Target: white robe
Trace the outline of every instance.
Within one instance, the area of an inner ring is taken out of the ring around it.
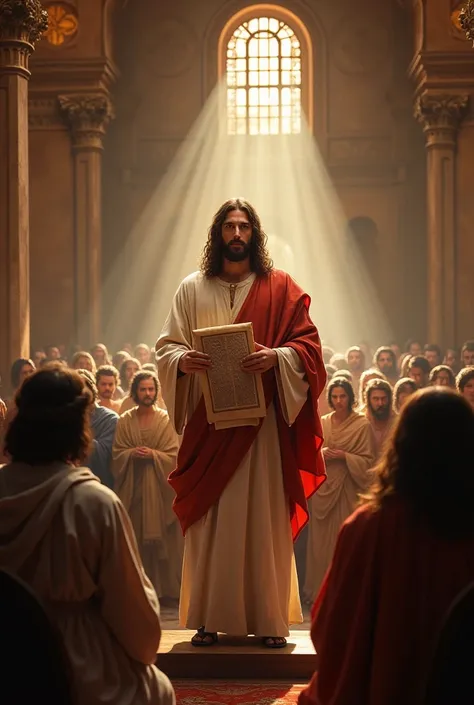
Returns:
[[[200,520],[190,527],[186,534],[180,605],[181,625],[194,629],[205,626],[206,631],[227,633],[237,635],[288,636],[290,624],[303,622],[299,596],[288,503],[284,490],[275,409],[271,403],[259,434],[216,504]],[[199,379],[195,374],[177,378],[179,358],[192,347],[192,329],[234,323],[256,277],[252,275],[237,285],[233,309],[230,304],[230,285],[217,278],[208,280],[196,272],[183,281],[174,299],[171,311],[157,343],[157,359],[164,400],[177,433],[182,434],[187,419],[191,418],[202,394]],[[278,391],[287,422],[292,425],[306,400],[308,388],[302,363],[296,352],[289,348],[278,348]]]

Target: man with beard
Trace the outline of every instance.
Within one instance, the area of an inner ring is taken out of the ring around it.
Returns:
[[[374,356],[373,363],[374,367],[381,371],[388,380],[392,386],[395,384],[399,377],[397,369],[397,360],[394,351],[388,346],[383,346],[378,348]]]
[[[392,408],[393,394],[392,387],[387,381],[375,379],[369,382],[366,389],[367,406],[366,409],[366,416],[371,425],[375,440],[376,458],[378,459],[382,452],[385,441],[390,432],[395,416]]]
[[[266,648],[284,648],[290,624],[303,622],[298,589],[293,543],[308,520],[307,501],[325,479],[324,461],[320,453],[322,437],[317,401],[326,381],[319,335],[309,316],[310,299],[286,273],[274,269],[266,248],[266,236],[254,207],[240,198],[225,202],[213,218],[199,271],[183,280],[173,301],[171,311],[156,345],[158,365],[164,400],[177,433],[184,433],[176,471],[171,474],[170,483],[176,491],[175,509],[185,534],[185,551],[180,606],[181,625],[198,630],[191,641],[194,646],[209,646],[217,642],[217,633],[260,636]],[[192,330],[251,321],[257,350],[240,361],[243,372],[262,375],[268,414],[256,424],[218,430],[208,422],[198,374],[210,369],[210,357],[193,349]]]
[[[178,445],[178,440],[165,411],[157,408],[158,380],[155,373],[140,370],[134,375],[130,393],[136,406],[119,417],[113,448],[111,469],[115,480],[114,489],[130,515],[145,571],[160,598],[175,598],[179,597],[183,543],[179,525],[172,509],[174,493],[167,481],[169,473],[175,468]]]
[[[347,366],[352,375],[352,384],[356,398],[358,397],[359,393],[360,378],[366,367],[365,360],[365,356],[362,350],[359,346],[353,346],[348,349],[346,354]]]

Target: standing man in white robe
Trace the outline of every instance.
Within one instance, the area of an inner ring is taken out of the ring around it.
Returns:
[[[213,219],[199,271],[186,278],[178,289],[170,313],[156,345],[158,366],[164,400],[178,435],[184,433],[176,470],[169,479],[177,495],[174,506],[185,534],[185,551],[179,615],[183,626],[197,630],[191,642],[196,646],[209,646],[216,642],[218,631],[236,635],[257,634],[268,648],[284,648],[290,624],[303,622],[292,542],[307,522],[307,500],[326,478],[321,453],[322,437],[317,401],[326,379],[318,333],[309,316],[309,298],[287,274],[274,269],[266,249],[266,237],[254,208],[244,200],[238,199],[225,202]],[[194,329],[251,321],[258,350],[241,361],[243,371],[262,374],[268,413],[258,425],[217,430],[207,422],[199,377],[211,365],[207,355],[192,349],[192,333]]]

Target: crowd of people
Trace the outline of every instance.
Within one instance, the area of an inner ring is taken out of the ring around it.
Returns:
[[[165,601],[175,600],[179,597],[183,543],[177,519],[172,511],[173,493],[166,480],[176,463],[178,440],[164,407],[152,352],[149,346],[143,343],[133,348],[123,349],[111,358],[105,345],[97,344],[89,352],[77,349],[68,359],[64,357],[60,346],[50,346],[34,353],[31,359],[21,358],[14,361],[11,370],[11,383],[12,393],[1,405],[3,411],[1,415],[0,438],[4,436],[17,411],[16,398],[24,382],[38,369],[47,369],[51,364],[74,370],[84,379],[93,402],[90,420],[93,439],[87,465],[103,484],[116,492],[130,515],[146,572],[160,598]],[[1,449],[0,457],[5,462],[9,459]]]
[[[41,600],[67,654],[76,705],[175,705],[172,683],[154,665],[161,636],[160,602],[179,599],[181,625],[195,631],[192,646],[214,648],[221,633],[259,638],[262,649],[285,649],[291,625],[304,622],[300,598],[313,605],[311,636],[319,657],[318,670],[298,698],[301,705],[425,705],[436,643],[449,608],[474,580],[474,474],[471,467],[474,430],[474,339],[463,344],[459,352],[409,340],[403,352],[395,342],[375,349],[362,342],[341,353],[322,343],[310,315],[310,298],[288,274],[273,267],[263,226],[255,209],[244,199],[230,199],[220,206],[210,226],[199,269],[180,283],[154,351],[147,344],[125,345],[112,357],[101,342],[89,351],[52,344],[12,363],[9,393],[0,407],[0,566]],[[259,418],[247,418],[249,397],[243,394],[238,414],[219,423],[209,421],[199,376],[216,365],[222,396],[249,386],[249,376],[260,374],[266,410]],[[256,350],[238,344],[231,366],[226,354],[195,349],[194,330],[212,327],[231,327],[237,323],[251,323]],[[441,704],[466,701],[466,692],[453,696],[458,678],[450,678]],[[471,690],[470,662],[465,670]]]
[[[452,599],[474,576],[472,481],[465,464],[474,428],[474,340],[444,354],[437,345],[409,341],[404,352],[393,342],[372,352],[366,344],[353,345],[343,355],[324,344],[321,351],[328,379],[320,399],[326,479],[311,498],[304,559],[299,561],[300,591],[306,604],[314,604],[312,637],[321,659],[318,672],[300,698],[301,705],[356,702],[372,705],[421,702],[430,649],[435,639],[435,629]],[[181,439],[165,408],[152,348],[143,343],[134,347],[127,345],[111,357],[104,343],[66,355],[61,345],[50,346],[12,363],[10,392],[0,404],[1,450],[5,466],[0,485],[0,530],[2,535],[15,536],[9,517],[25,516],[20,536],[0,546],[0,563],[18,572],[49,605],[73,603],[82,610],[63,608],[56,615],[73,666],[81,703],[99,702],[112,687],[126,694],[119,702],[134,704],[175,702],[171,684],[153,665],[160,638],[159,602],[176,601],[180,594],[183,559],[183,535],[173,507],[174,491],[167,479],[176,466]],[[449,577],[440,583],[428,556],[439,554]],[[69,567],[59,580],[53,566],[67,554]],[[390,581],[401,586],[403,601],[391,593]],[[407,650],[404,639],[410,628],[415,638]],[[91,671],[89,654],[102,652]],[[457,480],[444,481],[445,472],[455,472]],[[373,597],[384,580],[383,599]],[[58,522],[48,522],[61,503]],[[205,642],[211,632],[201,630],[201,644]],[[371,639],[379,639],[376,659]],[[380,620],[390,627],[378,634]],[[408,655],[401,666],[398,650]],[[280,646],[275,637],[268,638],[271,646]],[[428,596],[432,585],[437,589],[431,601]]]
[[[380,458],[395,421],[411,395],[421,388],[442,386],[458,391],[474,410],[474,340],[465,341],[459,353],[452,349],[443,353],[438,345],[409,340],[403,352],[396,343],[379,347],[373,354],[365,344],[350,347],[344,355],[324,345],[323,353],[328,379],[325,394],[320,401],[324,439],[323,453],[328,471],[327,481],[310,500],[311,518],[305,564],[300,572],[305,572],[303,595],[311,605],[318,593],[332,558],[339,530],[343,522],[357,506],[359,495],[367,490],[373,479],[373,468]]]
[[[0,439],[17,411],[15,399],[25,379],[39,369],[54,363],[76,370],[84,378],[93,398],[91,421],[93,444],[88,465],[101,482],[118,494],[130,514],[147,574],[162,601],[179,598],[183,544],[178,522],[172,508],[173,492],[166,480],[175,465],[178,448],[178,438],[169,421],[162,395],[152,348],[144,343],[133,346],[127,342],[115,355],[110,355],[106,346],[99,342],[88,351],[75,349],[66,357],[63,345],[51,345],[33,352],[31,359],[19,358],[11,366],[11,391],[4,401],[0,398]],[[317,595],[332,558],[340,526],[357,506],[359,495],[366,491],[373,478],[372,469],[380,457],[395,421],[410,396],[419,389],[431,386],[442,386],[457,390],[474,409],[474,340],[466,341],[458,352],[452,348],[443,353],[438,345],[409,340],[403,352],[396,343],[380,347],[373,353],[366,342],[350,347],[344,355],[323,344],[322,352],[327,374],[327,383],[319,402],[324,438],[323,454],[328,472],[327,480],[309,502],[311,519],[304,556],[297,563],[303,601],[311,605]]]

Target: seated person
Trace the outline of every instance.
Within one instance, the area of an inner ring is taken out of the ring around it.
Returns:
[[[319,657],[319,667],[308,688],[299,695],[299,705],[402,705],[423,702],[436,639],[449,609],[455,599],[474,579],[474,513],[471,506],[474,493],[474,474],[472,470],[472,440],[474,433],[474,414],[467,401],[448,388],[435,387],[416,392],[405,404],[397,421],[392,436],[376,469],[376,479],[362,506],[345,521],[340,531],[333,561],[313,608],[311,636]]]
[[[70,663],[77,705],[174,705],[174,694],[168,679],[154,665],[161,635],[158,600],[142,566],[130,520],[120,500],[87,469],[79,466],[90,453],[91,439],[89,424],[92,397],[83,380],[77,373],[57,364],[49,364],[26,380],[16,398],[17,413],[7,432],[5,442],[7,453],[12,461],[0,469],[0,567],[17,575],[28,584],[49,608],[50,615],[62,635]],[[28,659],[28,646],[25,641],[25,659]],[[29,671],[25,660],[25,677]]]

